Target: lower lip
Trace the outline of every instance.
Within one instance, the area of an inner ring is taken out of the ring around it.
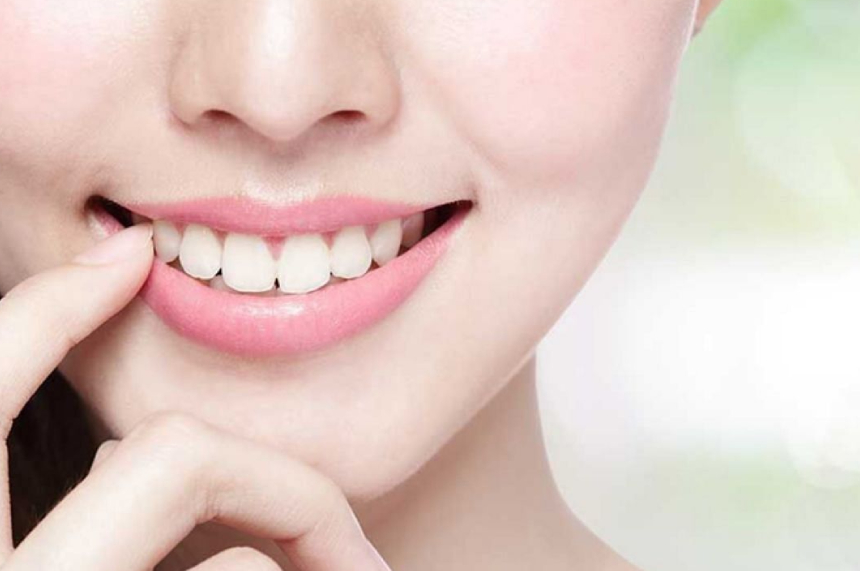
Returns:
[[[399,257],[357,279],[340,282],[307,294],[272,297],[259,297],[215,290],[156,259],[140,296],[165,323],[182,335],[194,341],[221,351],[249,357],[294,354],[321,350],[371,327],[397,309],[415,290],[445,252],[470,209],[457,209],[450,219]]]

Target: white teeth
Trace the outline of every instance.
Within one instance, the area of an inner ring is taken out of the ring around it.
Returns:
[[[277,268],[264,239],[258,236],[234,233],[229,233],[225,238],[221,263],[223,277],[226,284],[234,290],[241,292],[264,292],[272,289],[277,275]]]
[[[346,278],[355,278],[364,275],[370,267],[372,260],[372,252],[363,226],[352,226],[341,229],[334,237],[331,248],[331,273],[337,277]]]
[[[394,219],[379,224],[369,239],[373,258],[380,267],[392,260],[398,255],[402,237],[402,227],[400,219]]]
[[[158,220],[153,222],[153,237],[156,255],[160,259],[166,263],[172,262],[179,256],[180,246],[182,240],[182,236],[176,226],[168,221]]]
[[[405,248],[410,248],[420,240],[424,224],[424,212],[422,211],[409,216],[403,222],[403,234],[402,243]]]
[[[356,225],[343,228],[333,235],[330,247],[322,234],[301,234],[288,237],[284,242],[278,257],[273,258],[266,239],[259,236],[237,233],[227,233],[222,242],[217,233],[208,227],[198,224],[188,224],[182,232],[177,225],[166,220],[153,220],[155,252],[159,259],[220,291],[255,293],[264,295],[303,294],[316,290],[326,285],[360,277],[367,273],[374,261],[381,267],[397,257],[402,247],[409,248],[420,240],[426,222],[424,212],[418,212],[405,219],[392,219],[377,224],[369,237],[365,226]]]
[[[304,234],[290,237],[284,242],[278,263],[278,282],[279,288],[283,293],[296,294],[307,293],[323,286],[330,280],[329,248],[320,234]]]
[[[219,240],[212,230],[204,226],[190,223],[186,228],[180,246],[179,259],[183,269],[190,276],[202,279],[212,279],[220,268],[222,250]]]

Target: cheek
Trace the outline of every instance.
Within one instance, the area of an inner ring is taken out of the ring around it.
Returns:
[[[620,153],[632,151],[645,140],[652,141],[662,126],[677,65],[692,18],[692,0],[651,0],[644,2],[616,0],[439,0],[430,8],[412,10],[414,20],[409,25],[413,52],[426,77],[465,135],[495,168],[533,183],[548,178],[561,180],[616,159]]]
[[[88,127],[92,130],[106,99],[116,92],[115,87],[134,71],[127,67],[128,59],[124,52],[131,43],[143,21],[143,12],[136,9],[134,0],[120,2],[45,0],[4,0],[0,5],[0,98],[3,102],[0,112],[0,151],[8,151],[13,144],[21,154],[27,150],[56,150],[57,146],[68,143]]]
[[[99,172],[104,155],[105,141],[111,131],[103,126],[114,124],[109,114],[116,109],[129,112],[131,79],[144,76],[131,51],[148,23],[147,14],[135,0],[112,2],[104,0],[0,0],[0,205],[0,256],[5,261],[0,271],[0,292],[8,289],[24,277],[66,258],[89,238],[80,228],[79,220],[68,215],[76,211]],[[25,243],[8,237],[39,234],[40,240]]]

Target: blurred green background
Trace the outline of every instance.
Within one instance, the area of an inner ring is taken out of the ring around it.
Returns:
[[[649,186],[617,245],[538,351],[542,401],[551,458],[562,489],[578,516],[642,571],[719,570],[844,571],[860,569],[860,231],[860,0],[725,0],[705,29],[692,43],[683,68],[661,158]]]

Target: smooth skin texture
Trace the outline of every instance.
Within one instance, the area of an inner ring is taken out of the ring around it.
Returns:
[[[5,428],[55,363],[88,405],[92,427],[108,444],[91,474],[6,561],[8,569],[146,569],[165,556],[158,569],[271,567],[317,569],[380,568],[356,527],[346,524],[351,506],[371,541],[394,569],[631,569],[569,512],[555,487],[545,456],[535,394],[535,346],[591,275],[638,199],[656,159],[682,54],[717,2],[689,0],[391,0],[127,1],[5,0],[0,8],[0,291],[5,292],[0,319]],[[410,201],[473,200],[475,207],[443,260],[413,297],[383,323],[329,350],[301,357],[246,360],[198,347],[167,328],[134,294],[146,274],[146,256],[96,269],[75,264],[48,271],[100,239],[87,223],[86,200],[96,192],[120,202],[174,200],[241,193],[274,201],[346,194]]]
[[[299,569],[311,571],[358,569],[369,571],[384,571],[389,569],[365,537],[345,497],[333,482],[306,465],[270,448],[222,431],[192,417],[175,413],[154,414],[119,442],[107,440],[98,451],[90,474],[13,550],[7,488],[0,511],[0,566],[4,571],[45,569],[80,570],[151,569],[199,523],[214,520],[262,537],[273,538]],[[142,285],[152,261],[151,230],[148,224],[126,230],[99,244],[98,250],[60,267],[26,280],[0,301],[0,387],[4,443],[14,418],[47,374],[75,344],[127,304]],[[249,548],[235,548],[219,554],[194,568],[201,571],[223,568],[262,570],[279,568],[269,557]],[[4,445],[3,482],[9,484]]]

